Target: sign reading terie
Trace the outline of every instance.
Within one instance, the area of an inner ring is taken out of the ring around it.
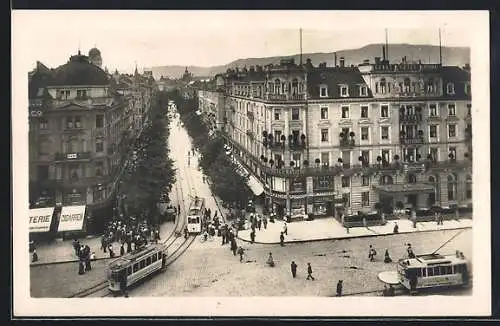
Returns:
[[[58,232],[69,231],[78,231],[82,229],[84,220],[86,206],[85,205],[81,206],[66,206],[62,207],[58,228]]]
[[[29,232],[37,233],[40,232],[49,232],[51,223],[54,210],[54,207],[48,207],[46,208],[37,208],[29,210]]]

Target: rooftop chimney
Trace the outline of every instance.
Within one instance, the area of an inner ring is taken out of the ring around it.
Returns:
[[[384,44],[382,47],[382,55],[383,61],[386,61],[386,50]]]
[[[345,61],[344,57],[340,57],[340,67],[345,67]]]
[[[338,66],[337,65],[337,54],[338,53],[334,52],[334,67]]]

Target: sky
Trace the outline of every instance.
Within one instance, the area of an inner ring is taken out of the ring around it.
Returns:
[[[29,71],[35,66],[37,60],[50,67],[56,67],[63,64],[80,49],[85,55],[94,45],[102,51],[103,66],[112,71],[132,72],[136,63],[140,71],[145,67],[162,65],[201,66],[223,65],[240,58],[274,56],[300,53],[299,29],[302,28],[302,47],[304,53],[317,52],[328,52],[345,49],[359,48],[371,43],[385,42],[385,29],[387,28],[390,43],[439,44],[438,31],[441,27],[442,44],[446,46],[470,46],[472,30],[464,21],[471,21],[474,15],[469,12],[420,12],[280,11],[83,11],[59,11],[13,11],[13,28],[14,52],[22,51]]]

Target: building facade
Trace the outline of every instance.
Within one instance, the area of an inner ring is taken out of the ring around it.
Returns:
[[[29,152],[30,202],[36,201],[41,197],[51,198],[53,202],[63,205],[87,205],[87,210],[95,218],[111,216],[114,196],[116,188],[130,144],[141,130],[138,120],[142,121],[151,103],[151,91],[141,93],[141,103],[134,102],[136,98],[120,94],[112,78],[85,56],[79,53],[70,58],[66,64],[54,69],[49,69],[40,63],[30,75],[29,86],[30,117],[29,124]]]
[[[345,66],[343,57],[338,65],[330,68],[324,63],[314,67],[308,59],[305,65],[297,65],[291,60],[283,60],[277,65],[230,70],[225,75],[225,103],[223,133],[239,152],[241,159],[260,180],[264,186],[269,207],[279,214],[300,214],[327,215],[367,213],[380,209],[389,214],[397,207],[424,209],[434,206],[449,207],[471,207],[472,191],[472,134],[470,76],[470,67],[446,67],[439,64],[423,64],[402,59],[400,63],[392,63],[378,56],[372,64],[368,60],[357,66]]]

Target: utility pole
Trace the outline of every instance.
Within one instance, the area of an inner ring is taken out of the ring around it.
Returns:
[[[441,29],[439,29],[439,64],[442,65],[442,52],[441,37]]]
[[[302,29],[300,29],[300,65],[301,67],[303,62],[302,53]]]

